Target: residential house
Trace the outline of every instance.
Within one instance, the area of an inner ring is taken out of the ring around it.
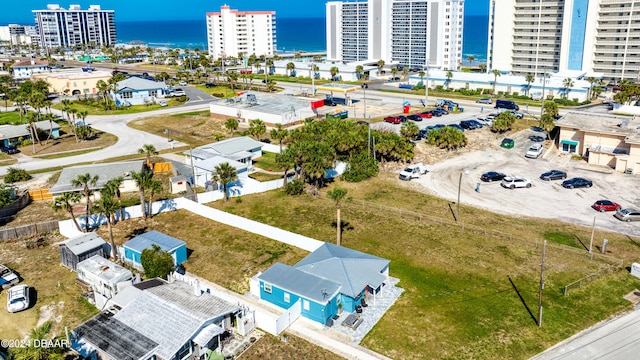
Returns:
[[[640,175],[640,121],[634,117],[619,117],[600,114],[572,113],[564,116],[555,122],[556,126],[560,128],[558,139],[558,147],[561,152],[583,156],[589,164],[607,166],[619,172],[627,172]]]
[[[201,146],[192,150],[192,154],[194,161],[210,159],[216,156],[221,156],[228,159],[238,161],[246,164],[251,167],[252,163],[252,160],[262,156],[262,151],[263,143],[255,140],[247,136],[242,136],[228,139]],[[186,158],[186,164],[190,163],[190,159]]]
[[[61,264],[70,269],[76,271],[77,264],[96,255],[103,257],[108,256],[109,249],[105,241],[95,232],[89,232],[67,240],[58,243],[61,260]]]
[[[206,188],[207,183],[213,182],[213,176],[216,167],[223,163],[227,163],[234,168],[239,179],[248,177],[248,169],[250,165],[234,160],[232,160],[222,156],[214,156],[214,157],[202,160],[194,161],[194,167],[196,176],[195,179],[195,184],[202,187]]]
[[[46,81],[49,85],[49,91],[52,93],[68,95],[93,95],[98,93],[97,82],[101,80],[107,83],[112,76],[110,72],[106,71],[83,71],[79,69],[72,69],[70,70],[58,71],[35,74],[30,77],[33,81],[41,80]]]
[[[347,312],[354,312],[363,299],[369,296],[376,296],[382,289],[388,277],[389,260],[325,242],[322,246],[293,266],[277,263],[262,273],[253,278],[251,284],[251,292],[261,299],[283,308],[288,309],[297,302],[301,301],[301,315],[310,319],[324,324],[338,313],[340,308]]]
[[[33,57],[30,59],[24,60],[13,63],[11,67],[12,67],[14,79],[19,80],[25,80],[29,78],[34,74],[48,72],[51,70],[47,61],[40,60]]]
[[[243,310],[238,306],[179,281],[168,283],[155,278],[152,284],[141,283],[138,291],[131,291],[123,307],[118,306],[103,312],[74,329],[72,335],[73,341],[72,348],[82,355],[95,358],[119,360],[126,359],[136,360],[159,359],[212,359],[215,353],[221,353],[221,335],[231,330],[236,322],[240,322],[243,316]]]
[[[187,260],[187,251],[186,242],[154,230],[137,236],[123,244],[125,261],[129,261],[132,266],[142,270],[141,257],[143,250],[147,249],[151,249],[153,245],[159,246],[161,250],[168,252],[172,257],[174,261],[174,265],[177,266]]]
[[[20,125],[4,125],[0,126],[0,147],[5,147],[9,145],[14,145],[19,144],[22,140],[31,139],[31,133],[27,124],[22,124]],[[39,121],[34,123],[38,131],[40,137],[42,140],[42,135],[47,136],[51,133],[51,138],[57,138],[60,136],[59,131],[60,126],[55,121]]]
[[[79,281],[92,289],[96,307],[102,309],[108,300],[127,287],[132,285],[134,277],[131,271],[117,264],[98,255],[95,255],[78,263],[76,267]]]
[[[132,177],[132,172],[139,172],[143,171],[143,167],[144,161],[132,161],[85,165],[64,168],[61,173],[57,182],[49,191],[54,197],[68,191],[79,192],[83,191],[83,187],[75,187],[71,184],[72,180],[76,179],[79,175],[83,175],[88,173],[93,176],[97,174],[98,178],[96,185],[91,185],[89,190],[94,191],[102,189],[109,180],[122,176],[124,180],[120,187],[120,192],[129,192],[138,191],[135,181]]]
[[[163,89],[167,86],[162,82],[157,82],[133,76],[125,80],[118,82],[115,91],[110,94],[115,103],[119,106],[141,105],[155,102],[159,99],[163,98]]]

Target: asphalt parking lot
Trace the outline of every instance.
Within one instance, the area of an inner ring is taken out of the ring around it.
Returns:
[[[528,159],[524,157],[527,148],[533,143],[528,136],[541,134],[528,129],[511,136],[517,145],[512,149],[502,149],[496,144],[485,150],[465,153],[431,165],[431,171],[420,179],[414,180],[423,190],[452,201],[457,201],[459,178],[462,173],[460,193],[461,203],[483,208],[502,214],[519,215],[553,219],[587,226],[591,226],[595,216],[597,228],[607,229],[633,236],[640,236],[640,222],[622,222],[613,217],[613,212],[601,213],[590,207],[597,200],[608,199],[618,203],[625,207],[640,207],[638,176],[621,174],[604,167],[590,167],[582,160],[572,160],[569,155],[551,153],[536,159]],[[511,176],[519,176],[532,180],[532,188],[506,189],[500,186],[500,182],[487,183],[480,181],[480,176],[487,171],[496,171]],[[566,189],[561,186],[562,180],[546,181],[539,179],[540,174],[552,169],[567,171],[568,178],[583,177],[593,181],[592,188]],[[480,182],[480,191],[476,193],[475,188]],[[603,241],[596,236],[599,244]],[[460,217],[464,222],[464,212]]]

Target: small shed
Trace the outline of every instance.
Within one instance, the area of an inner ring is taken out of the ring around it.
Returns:
[[[170,178],[170,184],[171,194],[175,194],[188,191],[187,190],[187,179],[185,176],[179,175],[180,176],[175,176]]]
[[[90,232],[58,243],[61,261],[61,264],[75,271],[78,263],[97,255],[105,258],[105,253],[108,253],[107,244],[97,233]]]
[[[172,255],[175,267],[187,260],[187,251],[186,242],[154,230],[135,237],[123,244],[125,259],[132,263],[133,266],[137,268],[142,268],[140,258],[143,250],[147,249],[151,249],[153,244],[158,245],[162,250],[167,252]]]

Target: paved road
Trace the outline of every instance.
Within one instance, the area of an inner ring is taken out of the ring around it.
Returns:
[[[576,335],[562,342],[531,358],[533,360],[589,359],[614,360],[639,359],[640,354],[640,311],[634,311],[634,312],[615,319],[599,324]]]
[[[41,159],[22,156],[18,157],[18,163],[10,166],[17,166],[28,171],[47,168],[72,165],[89,161],[97,161],[125,155],[135,154],[140,147],[145,144],[153,144],[158,151],[172,147],[184,146],[185,144],[177,142],[169,142],[167,138],[131,128],[126,125],[129,121],[150,116],[205,110],[209,109],[210,96],[206,94],[209,98],[204,97],[195,101],[190,101],[186,104],[181,106],[162,109],[154,111],[134,114],[106,116],[88,116],[86,122],[96,129],[112,134],[118,137],[117,143],[111,146],[91,153],[55,159]],[[5,175],[9,166],[1,166],[0,175]],[[191,93],[196,95],[199,90],[191,88]]]

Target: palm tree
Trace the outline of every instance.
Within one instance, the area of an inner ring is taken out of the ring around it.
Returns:
[[[162,184],[163,183],[157,180],[151,180],[151,181],[147,190],[149,191],[149,218],[152,218],[153,214],[153,210],[152,209],[154,196],[161,192],[163,189]]]
[[[78,112],[78,110],[74,108],[69,108],[71,109],[67,110],[67,113],[70,114],[70,117],[73,116],[73,121],[71,125],[71,129],[73,132],[75,136],[76,142],[78,142],[78,139],[76,129],[76,115]]]
[[[420,76],[421,81],[425,87],[426,89],[426,85],[423,80],[423,79],[425,75],[425,72],[421,70],[421,71],[418,72],[419,78]]]
[[[222,163],[214,168],[213,177],[214,181],[221,183],[224,193],[224,201],[227,202],[228,200],[228,195],[227,190],[228,184],[232,182],[237,179],[236,169],[228,163],[224,162],[226,163]]]
[[[59,196],[55,197],[51,208],[55,211],[62,210],[66,211],[71,217],[78,231],[82,231],[77,221],[73,212],[73,205],[79,202],[81,197],[79,193],[73,192],[64,192]]]
[[[143,171],[139,172],[132,172],[131,176],[134,180],[139,191],[141,206],[141,210],[144,218],[146,219],[147,215],[145,203],[145,192],[150,186],[152,179],[153,174],[148,171]]]
[[[339,72],[339,68],[336,66],[334,66],[330,68],[331,80],[334,81],[335,81],[337,76]]]
[[[337,216],[337,220],[336,224],[337,228],[337,245],[341,247],[341,216],[340,212],[341,208],[341,202],[345,197],[348,191],[348,190],[341,188],[336,186],[333,190],[328,191],[327,194],[336,204]]]
[[[263,121],[259,119],[255,119],[250,121],[250,126],[248,130],[248,132],[258,140],[260,139],[260,136],[266,132],[266,126]]]
[[[470,54],[467,58],[468,61],[470,66],[473,65],[474,60],[475,62],[475,57],[471,55]]]
[[[289,74],[289,76],[293,76],[293,71],[294,71],[296,67],[294,63],[293,62],[289,62],[288,64],[287,62],[286,69],[288,70]]]
[[[406,66],[402,71],[402,76],[405,81],[406,81],[408,74],[408,69]]]
[[[238,120],[234,118],[228,118],[225,123],[225,128],[231,133],[238,129],[239,123],[238,125]]]
[[[419,127],[415,123],[411,121],[406,121],[408,122],[403,123],[401,127],[400,132],[403,138],[408,141],[414,139],[416,135],[417,135],[419,131]]]
[[[535,81],[535,78],[533,74],[527,74],[525,78],[525,79],[527,83],[527,96],[529,96],[531,86],[530,84]]]
[[[90,186],[93,187],[97,184],[99,177],[98,175],[91,176],[89,173],[82,175],[78,175],[76,179],[72,179],[71,184],[74,187],[82,187],[84,195],[86,202],[86,220],[85,233],[89,228],[90,210],[91,202],[90,198],[91,192]]]
[[[588,77],[586,80],[590,83],[590,87],[588,93],[588,99],[592,99],[593,98],[593,94],[592,93],[594,89],[594,84],[599,83],[599,80],[594,77]]]
[[[364,69],[365,68],[361,65],[357,65],[355,69],[357,76],[358,81],[362,76]]]
[[[293,153],[288,149],[284,149],[286,150],[279,152],[281,153],[276,154],[276,164],[282,169],[284,173],[283,188],[287,188],[287,174],[290,169],[294,168]]]
[[[482,73],[486,72],[487,68],[486,64],[482,63],[480,64],[478,65],[480,66],[478,66],[481,71],[482,72],[484,72]]]
[[[563,84],[564,90],[565,88],[564,95],[565,99],[568,98],[569,93],[574,84],[573,80],[571,78],[567,78],[563,80]]]
[[[113,218],[115,214],[120,208],[117,202],[114,200],[113,195],[107,192],[102,192],[101,197],[95,202],[93,206],[94,212],[101,214],[106,218],[111,246],[111,257],[117,260],[117,253],[113,235],[112,224],[113,226]]]
[[[397,67],[393,67],[391,70],[392,75],[393,79],[394,81],[397,74],[398,70]]]
[[[52,326],[51,321],[47,321],[39,326],[29,331],[29,339],[31,340],[26,342],[27,346],[18,346],[9,348],[9,354],[11,359],[20,360],[61,360],[65,359],[65,354],[68,350],[68,347],[54,346],[45,346],[45,344],[59,340],[62,342],[63,339],[49,339],[47,335],[51,332]]]
[[[381,59],[377,61],[378,69],[378,75],[380,75],[385,64],[385,61]]]
[[[452,71],[448,70],[446,73],[447,81],[447,88],[450,88],[451,80],[453,78],[453,74]]]
[[[105,184],[101,192],[102,193],[108,193],[114,196],[116,196],[118,204],[120,208],[120,219],[123,219],[123,210],[121,207],[121,195],[120,188],[124,181],[124,177],[120,176],[111,179]],[[114,215],[114,224],[115,222],[115,213]]]
[[[152,169],[151,156],[154,155],[152,156],[158,155],[158,152],[154,146],[155,145],[149,144],[144,144],[142,147],[137,150],[139,154],[146,154],[146,165],[147,169]]]
[[[501,74],[500,70],[496,69],[493,69],[491,73],[494,75],[493,90],[494,95],[496,92],[497,77],[501,76]]]
[[[283,128],[281,123],[276,123],[275,128],[271,130],[270,135],[272,139],[279,141],[280,151],[281,154],[282,152],[282,144],[283,140],[287,137],[288,133],[288,130]]]
[[[108,84],[103,80],[99,80],[96,84],[96,90],[97,88],[99,94],[101,95],[104,100],[104,109],[108,111],[108,96],[110,88]]]

